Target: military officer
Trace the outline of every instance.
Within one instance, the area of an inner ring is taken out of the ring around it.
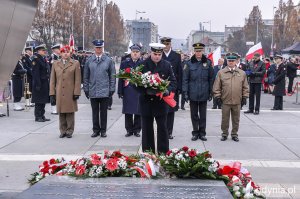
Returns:
[[[227,66],[219,71],[213,86],[213,92],[215,97],[218,104],[222,104],[222,121],[221,125],[222,135],[221,141],[227,140],[228,134],[230,114],[232,121],[232,127],[231,136],[233,140],[237,142],[239,141],[238,136],[239,125],[241,104],[246,106],[247,99],[249,95],[249,92],[247,78],[245,72],[237,67],[236,63],[237,57],[235,53],[226,53],[227,62]]]
[[[141,120],[138,101],[139,95],[138,91],[134,88],[136,87],[130,83],[128,83],[128,81],[123,79],[119,79],[118,84],[118,92],[119,98],[123,98],[123,106],[122,113],[125,114],[125,128],[127,132],[128,133],[124,136],[126,137],[130,137],[128,136],[135,135],[136,137],[140,137],[141,125]],[[124,70],[128,68],[135,68],[141,64],[141,60],[140,59],[141,55],[140,50],[141,52],[141,47],[137,44],[135,44],[130,47],[131,50],[130,57],[121,62],[120,69]]]
[[[48,64],[45,59],[46,53],[46,48],[44,44],[40,45],[35,48],[36,53],[33,57],[32,66],[33,86],[32,93],[32,102],[35,103],[35,108],[34,113],[36,122],[41,122],[50,121],[50,119],[45,118],[45,107],[46,103],[49,103],[49,82],[50,68]]]
[[[184,95],[186,101],[190,101],[190,105],[191,117],[193,127],[192,136],[192,141],[196,141],[199,137],[202,141],[207,141],[206,134],[206,124],[207,100],[212,100],[213,73],[213,69],[211,65],[211,61],[203,54],[205,45],[201,43],[193,43],[194,50],[194,54],[191,59],[184,67],[183,88]]]
[[[60,49],[61,45],[60,44],[56,44],[51,47],[52,51],[52,53],[50,59],[49,58],[50,71],[50,73],[52,69],[52,65],[56,60],[60,59],[60,53],[61,55]],[[51,114],[57,115],[58,114],[56,109],[56,105],[55,101],[51,98],[50,97],[51,107]]]
[[[153,89],[149,89],[141,88],[140,92],[139,103],[141,112],[142,120],[142,147],[143,151],[151,150],[155,153],[155,145],[153,123],[155,118],[157,125],[157,153],[166,153],[169,149],[169,143],[167,125],[167,116],[169,108],[167,104],[159,97],[156,94]],[[162,59],[163,48],[165,48],[165,45],[158,43],[152,43],[149,45],[151,48],[151,53],[150,57],[143,61],[144,66],[142,72],[145,73],[150,71],[153,74],[158,73],[161,78],[170,81],[168,88],[163,95],[168,96],[172,92],[176,92],[176,79],[173,73],[171,64],[167,61]]]
[[[12,77],[13,98],[13,102],[14,102],[13,106],[15,111],[21,111],[25,109],[20,105],[21,98],[24,96],[24,80],[23,78],[27,71],[26,70],[23,66],[22,57],[21,58],[18,62],[13,72]]]
[[[78,109],[77,105],[77,101],[81,93],[81,78],[80,65],[78,61],[71,58],[71,47],[67,45],[61,48],[62,57],[59,61],[54,61],[51,74],[50,89],[50,95],[57,103],[57,111],[59,114],[59,120],[60,138],[66,137],[71,138],[74,131],[75,119],[75,113]]]
[[[31,61],[33,54],[33,47],[31,46],[25,48],[25,54],[22,58],[22,62],[25,70],[26,68],[27,72],[27,80],[29,84],[29,91],[32,92],[32,59]]]
[[[182,72],[181,59],[180,54],[179,54],[172,50],[171,45],[171,38],[169,37],[163,37],[160,39],[161,43],[165,45],[165,47],[163,51],[162,58],[163,59],[170,62],[172,67],[173,72],[175,76],[177,83],[177,90],[176,90],[174,98],[177,103],[175,107],[173,108],[169,107],[169,110],[167,120],[167,124],[169,139],[173,139],[173,134],[172,136],[174,122],[175,112],[178,111],[179,105],[179,95],[181,92],[182,86]]]
[[[285,83],[286,69],[285,65],[283,63],[283,59],[282,55],[278,54],[274,56],[274,58],[276,66],[276,70],[274,79],[272,83],[276,86],[274,86],[273,95],[275,96],[274,105],[272,109],[270,110],[283,110],[283,96],[287,95],[286,94],[285,89]]]

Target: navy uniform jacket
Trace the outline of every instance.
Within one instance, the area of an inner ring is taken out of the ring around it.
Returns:
[[[33,84],[32,95],[32,102],[35,103],[49,103],[49,74],[50,76],[49,66],[45,59],[45,58],[38,54],[37,54],[33,56],[32,65]]]
[[[25,54],[22,58],[22,63],[25,70],[26,68],[27,72],[27,81],[29,84],[29,91],[32,92],[32,62],[29,55]]]
[[[53,53],[53,55],[52,53],[48,61],[50,68],[50,73],[51,71],[53,62],[59,59],[59,56]]]
[[[139,102],[141,113],[142,116],[152,116],[152,117],[165,115],[168,113],[169,107],[161,98],[154,95],[149,94],[145,88],[141,88],[140,90],[139,88],[140,93]],[[142,62],[143,66],[144,65],[142,72],[143,73],[147,73],[145,72],[151,71],[152,74],[157,73],[159,74],[161,78],[170,81],[170,83],[168,87],[168,91],[171,92],[175,92],[177,87],[176,79],[173,73],[173,71],[171,65],[168,61],[162,60],[156,64],[151,60],[151,56]]]
[[[213,76],[214,74],[213,69],[211,65],[211,60],[207,59],[203,54],[201,59],[199,62],[195,57],[195,55],[193,55],[190,61],[186,64],[184,69],[183,86],[183,93],[188,96],[189,100],[194,101],[206,101],[208,100],[210,95],[212,95],[212,90],[214,78]]]
[[[170,62],[171,64],[174,75],[177,81],[177,90],[181,92],[182,88],[182,77],[183,71],[181,63],[181,58],[179,54],[172,50],[171,51],[168,57],[163,52],[162,58],[165,60]]]
[[[123,96],[123,106],[122,113],[125,114],[135,114],[139,115],[140,114],[139,107],[139,102],[138,97],[139,99],[139,93],[135,87],[135,86],[131,84],[127,84],[125,80],[123,79],[119,79],[118,84],[118,94]],[[142,61],[140,60],[136,61],[136,64],[131,58],[127,58],[127,59],[121,62],[120,69],[125,70],[123,69],[130,68],[135,68],[140,65]]]
[[[24,88],[23,75],[27,72],[24,68],[21,59],[17,64],[14,70],[12,75],[13,91],[13,96],[16,97],[23,97],[24,93]]]
[[[279,66],[276,70],[274,80],[273,82],[275,86],[273,91],[273,95],[276,96],[284,96],[286,95],[285,90],[285,83],[286,69],[284,64],[283,63],[279,65]]]

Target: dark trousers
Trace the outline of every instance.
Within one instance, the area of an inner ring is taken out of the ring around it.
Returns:
[[[184,96],[185,95],[181,94],[181,108],[184,108],[185,102]]]
[[[262,84],[260,83],[250,83],[250,87],[249,102],[249,109],[250,111],[254,111],[254,99],[256,103],[255,106],[255,111],[259,111],[260,109],[260,104],[261,92],[261,88]]]
[[[192,123],[193,129],[192,135],[205,136],[206,134],[206,123],[207,105],[207,101],[190,101],[190,110]]]
[[[113,103],[113,97],[109,97],[108,100],[108,107],[111,107]]]
[[[13,103],[14,102],[15,103],[20,102],[22,97],[14,97]]]
[[[167,116],[167,125],[168,135],[172,135],[174,123],[175,112],[169,112]]]
[[[142,116],[142,147],[143,151],[150,151],[155,152],[154,128],[153,126],[154,118],[155,118],[157,125],[157,149],[158,153],[166,153],[169,149],[169,141],[168,137],[166,121],[167,121],[167,115],[164,115],[155,117],[151,116]]]
[[[107,128],[107,116],[108,100],[110,99],[106,98],[92,98],[90,99],[91,103],[93,120],[93,132],[98,133],[102,132],[106,132]],[[99,117],[99,110],[100,112],[100,118]],[[99,122],[99,118],[100,120]]]
[[[35,119],[41,119],[39,118],[43,119],[44,118],[45,110],[45,105],[47,104],[39,103],[35,103],[35,107],[34,111]]]
[[[291,93],[293,89],[292,86],[293,88],[294,77],[288,77],[289,81],[288,86],[288,93]]]
[[[283,96],[275,96],[274,105],[274,107],[273,108],[277,110],[283,110]]]
[[[125,128],[128,133],[133,133],[131,134],[137,133],[141,131],[141,116],[139,115],[129,114],[125,114]]]

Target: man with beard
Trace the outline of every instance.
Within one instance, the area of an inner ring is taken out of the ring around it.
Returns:
[[[181,59],[180,54],[179,54],[172,50],[171,45],[171,38],[169,37],[163,37],[160,39],[161,43],[165,45],[165,47],[163,50],[162,58],[170,63],[172,67],[173,72],[177,82],[177,90],[176,90],[174,98],[177,103],[175,107],[173,108],[169,107],[169,110],[167,120],[167,124],[169,139],[173,139],[173,135],[172,135],[174,123],[175,112],[178,111],[179,107],[179,96],[181,92],[182,86],[182,72]]]

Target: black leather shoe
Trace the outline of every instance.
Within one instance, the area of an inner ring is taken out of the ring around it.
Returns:
[[[59,138],[64,138],[66,135],[67,134],[60,134]]]
[[[94,132],[91,136],[92,137],[96,137],[100,135],[98,132]]]
[[[101,137],[107,137],[107,136],[106,132],[101,132]]]
[[[271,109],[269,110],[278,110],[280,109],[273,108]]]
[[[255,115],[259,115],[259,111],[255,111],[254,114]]]
[[[34,120],[37,122],[45,122],[45,120],[41,118],[38,118]]]
[[[125,137],[129,137],[133,135],[134,134],[130,132],[126,132],[128,133],[125,135]]]
[[[72,138],[72,135],[71,134],[67,134],[66,137],[68,138]]]
[[[248,110],[243,113],[247,114],[252,113],[254,112],[252,110]]]
[[[182,110],[187,110],[183,107],[181,107]]]
[[[207,141],[207,138],[204,136],[200,136],[199,139],[203,141]]]
[[[217,109],[217,106],[213,106],[212,109]]]
[[[133,134],[135,135],[133,136],[140,137],[140,133],[138,132],[137,132]]]
[[[236,142],[240,142],[239,141],[238,137],[232,137],[232,140]]]
[[[50,119],[43,117],[42,119],[46,121],[50,121]]]
[[[196,141],[198,138],[198,136],[197,135],[193,135],[191,139],[192,141]]]
[[[170,133],[169,135],[169,139],[173,139],[174,138]]]
[[[226,136],[222,136],[221,141],[226,141],[227,139],[227,137]]]
[[[112,110],[112,108],[110,107],[108,107],[108,110]]]

